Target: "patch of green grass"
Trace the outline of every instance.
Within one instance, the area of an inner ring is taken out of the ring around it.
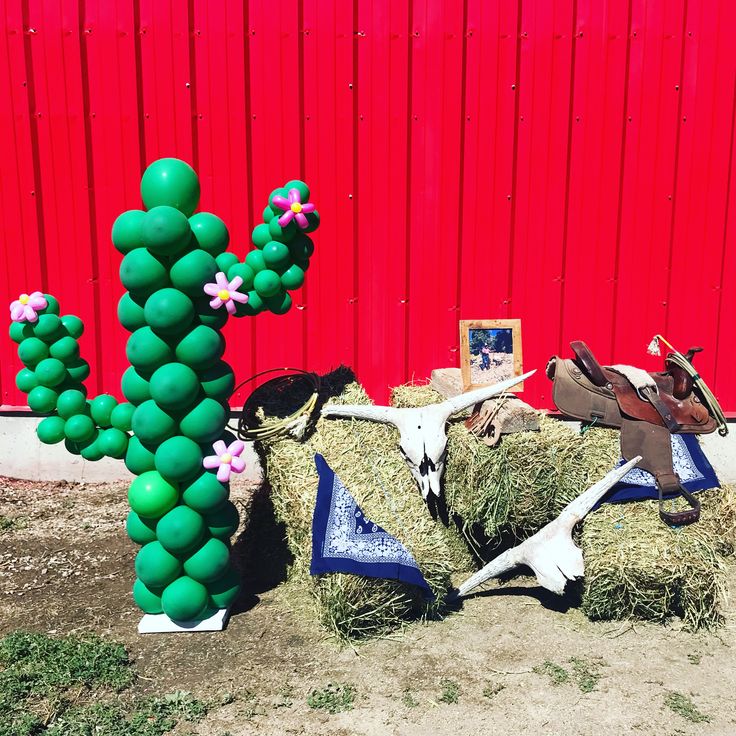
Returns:
[[[26,528],[28,525],[28,520],[23,517],[11,517],[0,515],[0,534],[3,534],[7,532]]]
[[[307,698],[307,703],[311,709],[324,710],[331,714],[352,710],[356,695],[356,689],[351,684],[342,684],[328,683],[326,687],[322,689],[313,689]]]
[[[185,692],[177,692],[164,696],[133,700],[121,694],[136,680],[126,649],[121,645],[96,638],[58,637],[19,632],[0,638],[0,736],[162,736],[172,730],[179,721],[198,721],[207,713],[207,705]]]
[[[545,660],[542,664],[533,668],[533,672],[540,675],[546,675],[553,685],[560,685],[566,683],[570,680],[570,675],[568,671],[559,665],[549,660]]]
[[[414,708],[419,706],[419,701],[415,698],[413,694],[409,689],[405,689],[402,694],[401,701],[403,705],[409,708]]]
[[[690,698],[678,692],[670,692],[666,694],[664,701],[665,705],[680,716],[694,723],[710,722],[711,718],[709,715],[703,713],[698,709]]]
[[[571,657],[568,662],[572,665],[573,677],[581,692],[586,693],[592,692],[596,687],[601,677],[599,670],[600,662],[595,662],[581,658]]]
[[[441,687],[442,689],[439,698],[440,702],[448,704],[455,704],[459,702],[460,688],[458,683],[449,679],[443,679],[441,682]]]
[[[506,686],[500,683],[495,683],[489,682],[484,688],[482,692],[484,697],[490,699],[502,691]]]

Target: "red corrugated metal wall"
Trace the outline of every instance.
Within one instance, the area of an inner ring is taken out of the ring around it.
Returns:
[[[194,164],[202,181],[201,207],[225,218],[241,256],[271,188],[296,175],[309,181],[322,216],[313,268],[289,315],[233,321],[227,328],[228,354],[240,378],[283,364],[323,370],[342,362],[352,365],[375,399],[385,399],[388,387],[458,362],[458,319],[522,317],[525,368],[541,367],[571,339],[585,338],[601,359],[657,365],[643,354],[651,335],[660,331],[678,346],[705,345],[699,368],[729,410],[736,410],[736,306],[727,286],[736,283],[736,187],[732,187],[736,62],[736,5],[728,0],[279,0],[77,0],[3,0],[0,58],[0,182],[3,248],[0,299],[7,303],[21,291],[39,287],[60,297],[63,310],[84,317],[83,355],[93,364],[90,391],[118,392],[126,334],[116,321],[119,255],[109,243],[110,226],[119,211],[140,206],[137,182],[146,163],[160,156],[177,156]],[[0,340],[2,404],[24,404],[13,380],[19,365],[12,342]],[[549,382],[541,375],[527,384],[526,399],[549,407]]]

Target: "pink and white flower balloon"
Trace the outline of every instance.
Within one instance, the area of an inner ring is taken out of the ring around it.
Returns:
[[[246,463],[240,456],[245,447],[244,443],[240,440],[236,440],[227,446],[223,440],[219,440],[212,445],[216,455],[206,456],[203,460],[203,466],[208,469],[217,469],[217,480],[224,483],[229,481],[231,473],[242,473],[245,469]]]
[[[26,293],[21,294],[18,299],[12,302],[10,306],[10,312],[12,321],[17,322],[22,322],[26,321],[34,324],[38,319],[37,311],[44,309],[48,306],[47,301],[42,292],[38,291],[34,291],[30,295]]]
[[[218,272],[215,277],[217,283],[208,283],[204,285],[204,292],[208,295],[214,297],[209,303],[210,307],[214,309],[220,308],[224,304],[226,309],[230,315],[235,314],[236,310],[235,301],[244,304],[248,302],[248,295],[242,293],[236,290],[243,284],[243,280],[240,276],[236,276],[229,282],[224,272]]]
[[[291,188],[288,193],[288,199],[278,195],[272,197],[272,204],[286,212],[278,218],[278,223],[283,229],[293,218],[301,229],[305,229],[310,225],[305,215],[315,211],[315,206],[312,202],[301,203],[301,193],[297,188]]]

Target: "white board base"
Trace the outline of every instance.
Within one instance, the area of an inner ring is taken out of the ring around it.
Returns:
[[[145,614],[138,625],[138,633],[142,634],[153,633],[203,632],[208,631],[219,631],[225,628],[229,616],[230,608],[220,609],[208,618],[201,621],[183,622],[175,622],[164,614]]]

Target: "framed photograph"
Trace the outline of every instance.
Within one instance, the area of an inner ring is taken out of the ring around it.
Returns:
[[[496,383],[522,373],[521,319],[500,319],[498,320],[460,320],[460,350],[461,370],[464,392],[490,384]],[[509,391],[518,392],[523,390],[523,383],[519,383]]]

